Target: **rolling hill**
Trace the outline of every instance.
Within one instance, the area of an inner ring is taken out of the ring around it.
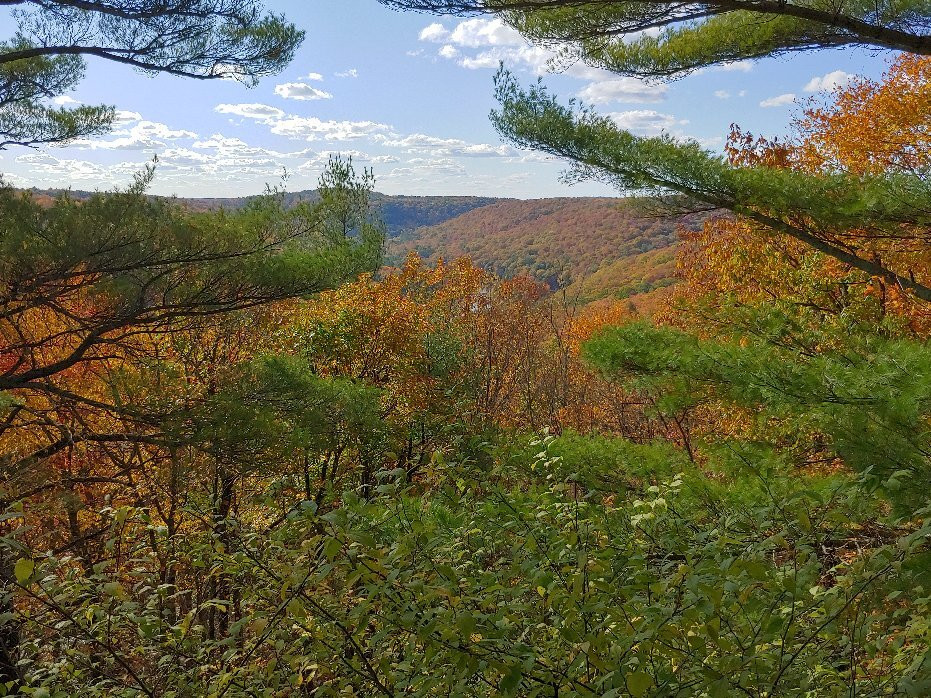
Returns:
[[[534,200],[503,200],[472,210],[437,225],[422,227],[402,234],[388,241],[388,262],[396,263],[412,250],[432,261],[468,255],[478,264],[503,276],[525,273],[556,288],[565,288],[582,303],[607,297],[627,297],[669,285],[674,282],[674,262],[678,225],[693,229],[701,225],[706,215],[664,216],[651,213],[631,199],[613,198],[553,198]]]
[[[499,198],[471,196],[422,196],[388,195],[374,192],[372,199],[375,214],[381,217],[386,225],[389,238],[397,236],[416,228],[439,224],[474,209],[509,200]],[[178,197],[176,201],[193,210],[239,209],[246,205],[253,197],[208,198]],[[306,201],[313,202],[318,198],[315,189],[284,194],[284,206],[290,207]],[[41,198],[61,195],[65,190],[47,190],[31,189],[33,195]],[[67,194],[77,199],[88,198],[92,192],[72,190]]]
[[[506,277],[524,273],[557,289],[564,289],[575,302],[586,303],[603,299],[637,297],[674,284],[675,258],[679,225],[695,229],[708,215],[669,216],[652,213],[632,199],[572,197],[524,200],[466,196],[406,196],[373,194],[374,211],[385,221],[388,234],[386,264],[397,265],[412,249],[431,262],[468,255],[479,265]],[[252,197],[230,198],[177,198],[180,203],[195,210],[236,209],[245,206]],[[317,192],[311,190],[285,194],[285,206],[315,200]],[[55,190],[32,190],[34,197],[49,197],[62,193]],[[79,199],[89,196],[88,192],[72,191],[68,194]]]

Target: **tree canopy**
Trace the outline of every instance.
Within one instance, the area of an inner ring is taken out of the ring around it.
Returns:
[[[257,0],[3,0],[0,7],[7,7],[16,25],[15,35],[0,43],[0,146],[59,143],[106,131],[113,122],[114,109],[104,106],[56,106],[49,101],[63,95],[80,81],[84,72],[84,57],[94,57],[122,63],[147,73],[164,73],[196,79],[235,79],[250,85],[263,76],[275,73],[287,65],[305,34],[280,16],[266,12]]]
[[[838,3],[825,0],[810,2],[779,2],[767,0],[713,0],[701,3],[685,3],[657,0],[409,0],[380,0],[383,4],[403,9],[449,14],[496,13],[532,41],[560,48],[569,56],[619,74],[667,78],[680,76],[707,65],[813,49],[846,46],[870,46],[931,55],[931,8],[925,0]]]
[[[254,698],[258,696],[540,697],[931,696],[931,218],[930,192],[931,58],[904,53],[880,80],[857,79],[799,115],[785,139],[759,138],[734,125],[722,155],[667,137],[637,138],[585,106],[562,104],[540,83],[525,89],[505,71],[498,74],[495,125],[510,140],[570,159],[577,177],[595,177],[646,194],[704,224],[679,230],[678,282],[657,314],[644,318],[627,299],[581,306],[528,275],[504,279],[466,259],[428,263],[412,252],[398,269],[380,268],[384,226],[373,211],[373,174],[331,157],[313,200],[291,208],[276,190],[237,209],[197,212],[145,193],[151,168],[126,191],[52,199],[0,186],[0,696],[119,698]],[[517,222],[543,219],[537,202],[515,206]],[[509,224],[500,205],[472,216]],[[558,218],[564,244],[586,245]],[[563,8],[592,11],[605,3],[578,1]]]
[[[697,143],[682,143],[668,135],[652,138],[636,137],[590,109],[562,105],[541,83],[525,89],[505,70],[497,78],[497,95],[502,107],[491,118],[501,134],[520,146],[538,149],[569,159],[575,164],[574,177],[601,179],[623,190],[649,191],[661,195],[672,192],[686,197],[675,201],[677,206],[727,209],[751,219],[775,231],[790,235],[845,263],[870,274],[884,277],[931,302],[931,287],[903,270],[896,270],[873,258],[861,257],[850,243],[852,233],[880,238],[907,234],[924,238],[929,224],[926,203],[931,197],[928,180],[911,172],[853,173],[841,170],[810,172],[763,166],[736,166],[727,162],[725,158],[702,149]]]

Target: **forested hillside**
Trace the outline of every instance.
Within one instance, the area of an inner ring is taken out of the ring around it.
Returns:
[[[707,214],[679,216],[661,212],[646,202],[616,198],[559,198],[500,202],[474,210],[435,226],[416,229],[388,241],[388,259],[397,261],[413,250],[429,261],[467,256],[477,264],[503,277],[525,274],[554,288],[562,288],[602,270],[591,283],[578,288],[587,299],[596,299],[617,293],[624,295],[641,292],[672,281],[671,251],[660,255],[643,254],[675,246],[678,240],[678,229],[696,230]]]
[[[677,280],[676,260],[680,247],[678,242],[642,253],[616,258],[606,256],[602,265],[589,274],[574,279],[566,288],[568,296],[582,304],[609,298],[618,299],[629,298],[671,287]],[[685,232],[692,229],[684,226]]]
[[[695,231],[710,214],[670,215],[644,201],[589,197],[525,200],[461,196],[410,197],[371,193],[372,212],[386,226],[386,265],[399,266],[411,250],[433,263],[440,258],[452,260],[465,255],[480,266],[506,278],[525,274],[554,288],[568,288],[571,297],[579,304],[607,298],[626,298],[675,284],[674,258],[680,231]],[[203,199],[181,198],[176,201],[193,211],[240,210],[256,197]],[[285,208],[320,200],[316,190],[283,194]],[[33,195],[47,204],[63,191],[33,191]],[[90,192],[75,191],[68,194],[79,200],[92,196]]]
[[[502,0],[382,0],[404,10],[480,13],[461,31],[512,48],[520,36],[623,77],[672,77],[737,60],[849,44],[898,49],[877,79],[850,76],[787,118],[784,133],[763,137],[733,125],[720,154],[679,136],[639,137],[596,111],[502,67],[495,80],[494,127],[508,143],[568,160],[574,178],[605,181],[669,207],[653,218],[623,199],[580,200],[386,199],[375,194],[373,174],[334,154],[307,202],[271,194],[225,206],[149,196],[157,170],[145,167],[121,190],[50,197],[0,184],[0,696],[22,698],[854,698],[920,698],[931,695],[931,56],[928,3],[856,4],[706,2],[702,4]],[[83,55],[177,77],[254,83],[287,67],[305,33],[255,0],[22,0],[11,17],[17,31],[0,44],[0,149],[90,142],[118,126],[115,108],[82,104],[64,94],[84,77]],[[276,117],[278,108],[243,103],[244,110],[279,128],[311,127],[344,142],[385,125]],[[391,243],[395,265],[385,265],[385,211],[395,222],[448,219]],[[510,151],[423,136],[408,142],[482,156]],[[288,83],[277,94],[338,99],[312,85]],[[458,32],[433,24],[422,31],[444,41]]]

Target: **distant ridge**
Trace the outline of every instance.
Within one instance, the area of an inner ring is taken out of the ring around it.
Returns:
[[[432,262],[468,256],[477,264],[506,278],[525,273],[555,289],[564,289],[574,302],[585,303],[607,299],[641,298],[675,283],[675,260],[679,227],[696,231],[710,214],[657,215],[627,198],[560,197],[527,200],[470,196],[414,196],[372,194],[375,212],[387,223],[386,264],[399,265],[411,250]],[[240,209],[256,196],[217,198],[172,197],[181,204],[195,210]],[[286,207],[318,198],[315,189],[284,194]],[[56,196],[64,191],[32,189],[35,196]],[[69,191],[77,199],[89,197],[91,192]]]
[[[690,230],[698,229],[709,214],[661,215],[653,213],[633,199],[617,198],[563,198],[530,200],[505,200],[472,210],[436,225],[417,228],[388,241],[388,262],[396,263],[412,250],[431,261],[469,256],[479,265],[505,277],[525,273],[553,288],[565,288],[581,303],[609,297],[625,298],[670,285],[675,281],[675,254],[680,226]]]
[[[374,193],[372,199],[376,212],[386,223],[389,237],[394,237],[406,231],[425,226],[437,225],[471,210],[508,200],[503,198],[468,196],[415,196]],[[235,210],[243,207],[256,196],[241,197],[172,197],[185,206],[197,210],[215,210],[220,209]],[[289,207],[302,202],[317,200],[317,193],[314,189],[284,194],[284,204]],[[78,199],[90,197],[92,192],[73,190],[43,190],[32,188],[35,195],[54,197],[65,192]]]

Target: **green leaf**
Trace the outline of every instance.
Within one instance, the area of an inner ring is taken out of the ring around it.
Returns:
[[[646,695],[647,691],[653,686],[653,678],[648,674],[644,672],[634,672],[629,674],[625,677],[628,689],[635,698]]]
[[[466,612],[460,615],[456,622],[458,628],[463,637],[468,638],[473,632],[476,626],[476,621],[474,617],[471,613]]]
[[[14,574],[17,582],[21,585],[25,585],[33,574],[35,567],[35,563],[32,559],[26,558],[22,558],[17,561],[14,567]]]
[[[341,551],[342,547],[341,541],[337,538],[333,537],[328,539],[324,545],[324,554],[328,560],[333,561]]]
[[[110,596],[121,599],[127,598],[127,594],[122,585],[119,582],[113,581],[104,584],[102,588],[105,593]]]
[[[508,673],[503,677],[500,683],[500,690],[504,693],[513,693],[519,687],[522,676],[522,669],[518,664],[509,669]]]

